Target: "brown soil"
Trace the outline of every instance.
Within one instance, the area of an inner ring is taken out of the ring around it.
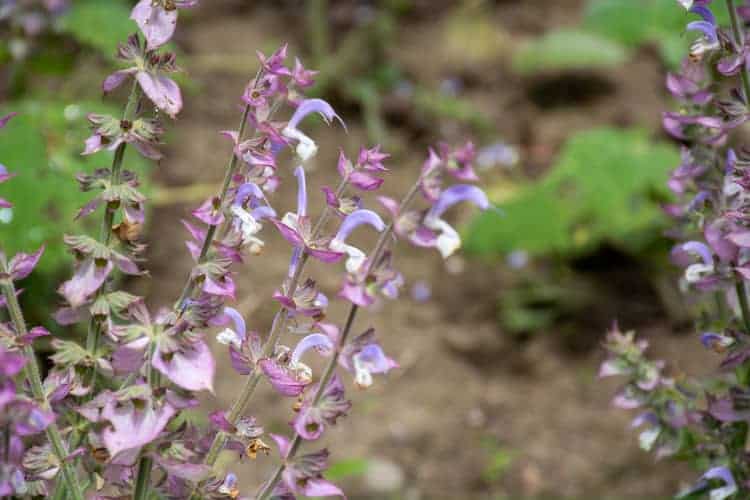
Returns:
[[[627,427],[631,416],[608,406],[617,383],[596,380],[596,369],[604,354],[597,349],[574,353],[562,347],[553,330],[521,345],[502,333],[496,319],[496,302],[509,273],[495,264],[454,259],[448,272],[439,257],[403,247],[397,262],[409,281],[426,280],[433,286],[433,299],[422,305],[407,299],[387,305],[382,314],[363,314],[357,321],[358,329],[375,326],[387,350],[399,360],[401,368],[366,392],[350,391],[354,404],[352,414],[324,437],[323,444],[331,448],[334,462],[358,457],[388,462],[404,475],[395,492],[383,493],[364,476],[340,479],[352,498],[661,498],[672,494],[694,474],[673,464],[657,464],[637,447],[635,433]],[[602,124],[658,126],[658,111],[666,105],[661,89],[663,69],[650,51],[642,51],[632,63],[609,74],[554,75],[526,80],[510,72],[508,52],[517,41],[555,26],[575,24],[582,1],[504,0],[480,12],[494,28],[488,53],[472,52],[472,37],[444,36],[454,3],[441,1],[435,10],[425,1],[400,29],[393,55],[409,76],[435,88],[442,78],[458,76],[469,82],[463,94],[487,113],[501,138],[520,146],[525,171],[533,175],[546,169],[564,139],[575,131]],[[200,88],[186,96],[186,107],[168,142],[173,145],[156,177],[160,184],[173,187],[199,182],[219,183],[229,147],[216,131],[237,126],[237,97],[253,72],[255,48],[270,49],[280,40],[289,40],[293,55],[305,47],[300,15],[288,6],[273,12],[269,4],[214,0],[204,3],[180,37],[189,58],[185,66]],[[151,229],[150,265],[153,278],[146,286],[163,298],[178,295],[191,262],[182,242],[185,236],[179,220],[188,216],[191,204],[174,204],[156,209]],[[254,330],[267,331],[275,309],[270,297],[285,273],[289,251],[269,229],[267,252],[237,270],[238,306]],[[395,119],[393,171],[387,190],[396,195],[416,172],[427,144],[443,133],[453,140],[467,135],[466,129],[449,124],[421,128],[418,134],[409,115]],[[623,326],[648,324],[641,332],[652,340],[655,354],[674,357],[685,367],[712,364],[693,336],[674,336],[659,315],[646,319],[620,316]],[[349,135],[338,129],[315,129],[322,145],[311,183],[334,182],[336,149],[341,146],[351,153],[366,141],[355,106],[343,102]],[[284,432],[292,402],[280,400],[265,386],[250,409],[271,431]],[[216,349],[220,362],[216,398],[206,401],[212,407],[227,407],[242,380],[230,370],[224,353]],[[249,489],[276,462],[273,456],[246,463],[227,463]],[[272,201],[279,212],[292,208],[294,184],[286,174],[286,183]],[[604,318],[577,332],[595,345],[611,319]],[[311,267],[326,291],[333,292],[338,284],[335,278]],[[333,2],[336,19],[346,19],[348,2]],[[649,299],[625,294],[621,299],[638,306]],[[496,457],[508,456],[509,465],[492,468]],[[332,308],[330,319],[342,318],[341,307]]]

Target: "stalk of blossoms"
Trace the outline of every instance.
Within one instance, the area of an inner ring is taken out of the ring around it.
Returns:
[[[740,276],[735,276],[735,289],[740,307],[745,332],[750,335],[750,307],[748,304],[746,280]],[[726,0],[726,5],[730,18],[732,31],[735,44],[739,47],[745,46],[745,34],[742,26],[742,22],[739,18],[736,6],[734,0]],[[740,75],[743,87],[745,102],[750,102],[750,70],[745,63],[740,71]]]
[[[234,152],[225,171],[225,176],[218,197],[220,206],[225,205],[229,188],[236,172],[238,164],[238,156]],[[215,237],[218,225],[210,225],[202,241],[198,260],[198,264],[204,263]],[[185,306],[185,302],[193,293],[195,289],[195,281],[191,275],[188,279],[175,305],[175,311],[183,311]],[[250,105],[245,105],[239,127],[238,132],[238,140],[242,141],[244,137],[249,115],[251,109]],[[258,77],[261,74],[259,70]]]
[[[336,374],[336,367],[340,364],[354,373],[357,386],[366,387],[372,384],[372,373],[385,373],[398,365],[385,355],[374,339],[374,330],[370,329],[352,341],[348,341],[358,309],[371,305],[375,289],[389,298],[395,298],[402,278],[390,268],[390,256],[386,257],[387,247],[396,233],[419,246],[438,248],[446,258],[461,245],[457,234],[441,217],[448,208],[462,201],[470,201],[483,209],[490,207],[487,198],[479,188],[465,184],[442,189],[443,173],[447,172],[459,178],[474,178],[470,165],[473,150],[470,146],[465,150],[453,153],[444,148],[444,159],[440,158],[432,151],[417,181],[399,204],[388,198],[381,197],[381,201],[392,215],[391,221],[385,225],[375,246],[368,259],[360,250],[343,245],[350,257],[347,266],[348,275],[339,297],[352,302],[342,331],[338,333],[336,328],[319,326],[326,334],[313,333],[301,340],[291,355],[289,366],[297,369],[304,368],[299,359],[305,351],[316,349],[330,358],[313,392],[300,399],[299,412],[293,423],[295,432],[291,440],[272,434],[279,447],[282,462],[262,487],[256,498],[263,500],[274,494],[279,495],[298,493],[308,496],[343,495],[337,487],[323,479],[321,473],[326,468],[328,452],[324,450],[296,459],[296,455],[303,440],[318,439],[326,426],[334,424],[337,418],[346,414],[350,405],[343,397],[343,386]],[[289,379],[268,370],[264,364],[264,370],[277,390],[285,394]],[[431,208],[421,213],[408,210],[411,203],[419,192],[432,204]],[[304,385],[299,392],[295,390],[287,395],[304,391]],[[278,485],[283,476],[284,486]]]
[[[61,469],[68,493],[76,500],[83,500],[84,497],[80,487],[73,463],[69,459],[69,454],[57,425],[53,420],[47,427],[45,431],[56,457],[61,465]],[[34,350],[31,344],[27,344],[23,350],[26,360],[24,371],[25,377],[31,388],[33,396],[37,400],[44,411],[51,411],[51,406],[43,389],[42,381]],[[17,334],[22,337],[29,334],[17,297],[17,292],[11,279],[2,279],[0,283],[8,312]]]
[[[99,239],[105,246],[109,246],[113,235],[113,226],[117,210],[112,206],[106,205],[100,230]],[[97,351],[103,330],[103,323],[92,316],[89,321],[86,343],[87,350],[93,353]],[[127,143],[123,141],[115,150],[112,162],[109,183],[114,186],[119,185],[121,181],[121,172],[123,160]],[[140,95],[140,89],[136,80],[134,81],[123,114],[122,122],[132,121]],[[92,368],[88,385],[93,386],[96,382],[97,370]],[[105,291],[103,286],[94,295],[94,300],[99,299]]]
[[[233,425],[237,422],[246,410],[263,375],[260,370],[255,369],[248,377],[239,394],[231,405],[226,417],[227,421]],[[272,355],[288,319],[288,308],[282,304],[274,315],[274,320],[262,350],[262,357],[266,358]],[[287,296],[292,297],[297,290],[301,276],[309,259],[310,254],[307,250],[303,249],[293,273],[287,283]],[[203,462],[210,466],[214,465],[228,438],[227,433],[220,429],[213,441]],[[321,234],[326,224],[333,213],[333,208],[327,204],[313,229],[311,239],[317,239]],[[350,175],[342,176],[339,184],[333,192],[336,199],[341,199],[350,183]]]
[[[750,466],[745,446],[748,437],[747,402],[750,392],[750,314],[748,306],[746,281],[750,278],[750,157],[744,148],[736,152],[727,146],[730,131],[749,120],[748,40],[741,26],[750,16],[747,6],[738,9],[734,0],[726,0],[731,22],[729,32],[719,27],[711,9],[711,0],[680,0],[681,5],[702,19],[689,22],[686,29],[699,33],[680,72],[667,75],[667,88],[680,104],[680,111],[663,113],[663,124],[668,133],[683,144],[681,163],[671,174],[668,185],[679,201],[664,208],[677,222],[670,234],[680,241],[671,252],[673,263],[685,268],[681,284],[692,293],[711,292],[717,300],[717,311],[702,316],[698,322],[703,345],[721,355],[720,376],[708,381],[663,377],[664,362],[651,362],[642,355],[647,343],[615,330],[609,334],[606,346],[611,356],[601,367],[600,376],[623,375],[629,380],[613,401],[617,407],[643,410],[633,422],[633,427],[644,427],[639,439],[644,450],[654,450],[659,457],[670,456],[699,461],[708,468],[691,488],[681,493],[680,497],[704,493],[714,499],[745,498],[748,493]]]

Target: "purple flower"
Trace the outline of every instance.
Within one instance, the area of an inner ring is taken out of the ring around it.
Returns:
[[[276,361],[271,359],[261,359],[258,364],[275,390],[283,396],[291,397],[295,397],[299,396],[310,382],[310,379],[295,371],[289,367],[283,366]]]
[[[246,325],[243,317],[237,310],[231,307],[224,307],[222,316],[213,321],[212,323],[224,326],[230,321],[234,323],[234,330],[228,327],[218,333],[216,337],[218,342],[225,345],[231,345],[238,349],[240,349],[247,336],[246,333]]]
[[[7,274],[9,274],[12,280],[17,281],[25,278],[31,273],[38,263],[45,249],[43,244],[37,251],[31,254],[21,253],[16,254],[10,261],[7,266]]]
[[[318,71],[314,71],[305,69],[299,59],[295,57],[295,65],[292,71],[292,79],[297,86],[302,89],[312,86],[314,83],[314,78]]]
[[[344,387],[339,377],[335,373],[316,405],[312,403],[317,390],[317,386],[307,391],[299,411],[292,423],[296,432],[305,440],[316,440],[322,435],[326,426],[335,425],[338,418],[347,414],[351,407],[351,402],[344,398]]]
[[[330,356],[333,352],[335,347],[330,337],[321,333],[313,333],[306,336],[300,341],[292,352],[290,359],[289,366],[298,373],[306,380],[311,380],[312,376],[311,369],[300,361],[303,355],[308,351],[312,349],[324,356]]]
[[[128,43],[119,47],[119,57],[131,63],[131,67],[117,71],[106,78],[103,83],[102,88],[105,93],[111,92],[122,84],[129,76],[134,75],[139,85],[148,98],[160,109],[173,118],[178,114],[182,107],[182,96],[178,85],[166,74],[178,71],[175,61],[175,56],[171,53],[158,54],[149,52],[141,46],[140,41],[136,34],[128,38]],[[142,0],[136,9],[142,4],[149,3],[149,0]]]
[[[163,346],[158,346],[151,361],[154,367],[178,386],[193,391],[207,390],[213,394],[213,381],[215,370],[215,361],[206,343],[200,340],[190,343],[185,343],[174,350],[163,351]]]
[[[89,257],[79,264],[72,278],[61,285],[58,291],[68,302],[72,308],[76,308],[81,306],[102,286],[114,267],[112,262],[108,260],[103,261]]]
[[[687,490],[680,493],[676,498],[684,498],[699,492],[710,491],[710,500],[724,500],[734,495],[739,491],[737,485],[731,472],[727,467],[721,466],[717,466],[706,471],[695,485]],[[714,486],[717,482],[721,483],[721,486]]]
[[[285,283],[281,291],[274,292],[273,298],[280,302],[291,314],[299,314],[310,317],[319,318],[323,316],[328,305],[328,300],[326,296],[319,291],[314,280],[308,279],[296,289],[292,297],[289,297],[287,288]]]
[[[355,383],[361,388],[366,388],[372,385],[372,374],[386,374],[392,369],[400,366],[392,359],[387,357],[375,338],[375,331],[371,328],[353,340],[344,347],[340,360],[342,366],[355,375]]]
[[[298,129],[299,123],[310,114],[318,113],[328,125],[336,118],[346,129],[345,124],[328,103],[321,99],[306,99],[300,103],[287,125],[282,132],[284,137],[297,143],[296,152],[300,159],[304,162],[306,161],[317,153],[317,146],[311,138]]]
[[[342,498],[346,498],[343,492],[332,483],[324,479],[322,474],[328,467],[328,459],[329,453],[325,448],[319,451],[295,457],[287,463],[282,474],[282,482],[274,492],[274,498],[281,494],[292,493],[309,497],[319,497],[338,496]],[[279,447],[282,457],[287,457],[289,449],[289,442],[285,437],[272,434],[271,436],[276,442]]]
[[[423,222],[423,227],[412,234],[411,241],[418,246],[433,247],[437,248],[445,259],[454,253],[461,245],[461,240],[457,231],[445,221],[441,217],[446,210],[459,202],[468,201],[474,204],[482,210],[488,209],[490,205],[486,196],[480,188],[472,185],[461,184],[452,186],[443,191],[440,196],[425,216]]]
[[[194,216],[209,226],[217,226],[223,223],[224,217],[220,204],[220,201],[218,197],[213,197],[206,200],[196,209],[192,211],[192,215]]]
[[[147,50],[153,50],[167,43],[172,37],[174,33],[177,21],[179,8],[188,8],[196,6],[199,0],[141,0],[132,10],[130,18],[134,20],[138,25],[147,41]]]
[[[287,213],[281,221],[271,219],[284,238],[297,249],[303,249],[312,256],[324,262],[336,262],[342,258],[345,253],[329,248],[329,240],[325,238],[312,238],[313,229],[307,214],[307,195],[304,169],[300,165],[294,170],[298,185],[297,214]]]
[[[366,259],[366,254],[358,248],[346,243],[353,230],[362,225],[369,225],[374,228],[377,232],[382,232],[385,228],[385,224],[379,216],[373,211],[366,209],[360,209],[355,211],[344,219],[336,235],[331,241],[329,247],[335,251],[347,254],[346,268],[348,273],[354,273],[360,268]]]
[[[176,409],[167,401],[155,401],[150,394],[150,389],[147,385],[144,391],[149,397],[138,398],[139,404],[134,404],[135,399],[127,399],[121,402],[112,396],[101,409],[101,419],[109,421],[111,426],[104,429],[102,433],[103,441],[111,457],[115,458],[120,454],[126,454],[130,451],[137,449],[155,440],[175,413]]]

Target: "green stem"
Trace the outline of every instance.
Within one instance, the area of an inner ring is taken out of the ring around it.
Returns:
[[[95,356],[97,351],[102,333],[102,329],[103,323],[99,321],[92,316],[89,322],[86,344],[86,348],[91,355]],[[117,208],[107,205],[100,229],[100,234],[99,239],[104,245],[109,246],[112,236],[112,228]],[[120,183],[121,174],[123,159],[127,143],[123,142],[116,148],[112,164],[110,175],[110,185],[114,186]],[[128,100],[123,113],[123,120],[128,120],[132,119],[140,94],[138,84],[134,80]],[[97,369],[92,369],[88,385],[93,388],[96,381]],[[104,286],[95,293],[95,298],[100,297],[104,292]]]
[[[139,461],[133,500],[147,500],[149,495],[151,471],[153,465],[153,461],[150,456],[142,455]],[[147,361],[146,381],[154,390],[157,389],[161,381],[159,372],[154,369],[151,362]],[[156,344],[152,344],[149,349],[148,360],[152,359],[156,348]]]
[[[69,455],[56,422],[52,422],[45,431],[50,442],[54,453],[61,465],[61,471],[69,493],[74,500],[83,500],[84,496],[80,488],[73,465],[66,459]],[[27,345],[22,349],[27,360],[24,369],[24,375],[31,388],[33,396],[45,411],[51,411],[51,406],[44,392],[42,381],[34,350],[32,345]],[[16,335],[24,337],[28,332],[25,320],[16,296],[16,290],[13,282],[8,279],[0,282],[10,318],[14,326]]]
[[[150,483],[150,474],[153,463],[151,457],[143,456],[140,461],[138,468],[136,484],[133,498],[137,500],[144,500],[148,498],[148,495]]]
[[[744,34],[742,25],[738,15],[734,0],[726,0],[726,3],[730,18],[733,35],[738,48],[744,47]],[[745,98],[746,105],[750,99],[750,79],[747,67],[743,64],[743,70],[740,72]]]
[[[230,423],[235,424],[247,407],[261,378],[260,372],[254,370],[248,377],[239,395],[232,405],[227,415],[227,419]],[[281,334],[284,330],[287,319],[287,308],[281,307],[276,315],[267,339],[263,347],[263,357],[268,357],[272,355]],[[213,466],[225,444],[228,437],[223,431],[219,431],[214,439],[203,463]],[[301,275],[309,257],[307,253],[303,252],[288,285],[288,295],[292,296],[296,291]],[[330,207],[326,207],[312,230],[312,239],[316,238],[324,228],[331,215]],[[348,179],[343,179],[336,189],[336,197],[341,197],[348,187]]]
[[[741,278],[737,278],[735,282],[735,288],[741,311],[742,320],[745,331],[746,334],[750,334],[750,309],[748,305],[747,292],[745,282]]]
[[[340,354],[352,329],[355,317],[359,309],[358,305],[352,304],[349,311],[344,328],[338,339],[336,347],[323,372],[313,399],[313,406],[318,404],[335,372]],[[285,467],[285,462],[293,458],[301,445],[302,439],[296,431],[290,443],[289,451],[284,462],[278,466],[271,477],[264,485],[256,500],[267,500],[281,477]],[[392,220],[381,234],[371,255],[370,268],[380,259],[390,239],[391,234],[394,228],[394,221]],[[411,203],[419,189],[419,181],[417,181],[406,195],[400,205],[399,212],[403,212]]]
[[[219,197],[220,201],[219,206],[223,208],[231,182],[237,170],[238,162],[237,156],[233,151],[232,156],[226,169],[225,175]],[[208,228],[202,244],[200,255],[198,261],[200,265],[205,262],[217,231],[217,226],[213,225]],[[180,296],[175,305],[175,309],[179,312],[184,311],[185,302],[192,294],[196,283],[191,275],[186,283]],[[244,109],[238,133],[238,141],[241,141],[245,133],[247,123],[250,110],[250,106],[246,105]]]

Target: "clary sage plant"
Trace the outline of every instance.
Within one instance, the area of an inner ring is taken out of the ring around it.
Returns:
[[[180,88],[171,75],[179,70],[173,53],[162,50],[175,31],[181,10],[195,7],[198,0],[141,0],[130,14],[140,29],[120,46],[118,56],[124,66],[103,81],[105,95],[120,87],[131,89],[121,116],[89,115],[92,133],[82,147],[84,155],[113,152],[112,166],[77,175],[77,182],[92,198],[74,217],[99,219],[99,234],[69,235],[64,239],[75,261],[73,275],[58,288],[63,305],[54,313],[58,324],[87,333],[84,343],[52,337],[51,369],[43,378],[33,345],[49,331],[27,323],[19,303],[24,280],[43,256],[44,248],[11,256],[0,253],[1,309],[9,320],[0,324],[0,496],[48,496],[60,499],[160,498],[253,499],[344,496],[325,476],[329,453],[315,442],[351,410],[346,386],[369,387],[377,376],[398,368],[371,327],[357,325],[357,311],[398,297],[403,275],[393,266],[397,241],[437,250],[445,258],[460,248],[461,238],[444,216],[453,206],[466,201],[485,211],[490,206],[472,166],[475,154],[472,145],[432,148],[419,174],[400,200],[379,196],[368,199],[385,181],[389,156],[378,147],[362,147],[354,157],[339,153],[337,186],[319,186],[327,204],[320,214],[309,213],[306,164],[319,148],[305,130],[306,119],[313,114],[332,126],[345,123],[326,101],[306,98],[304,93],[314,82],[315,72],[288,58],[286,45],[269,56],[259,53],[260,67],[240,98],[243,108],[238,129],[221,132],[227,139],[227,164],[221,189],[192,212],[193,220],[185,221],[187,248],[194,260],[182,292],[169,309],[150,311],[142,298],[118,288],[118,274],[145,275],[143,230],[146,198],[139,190],[140,179],[126,166],[125,151],[130,148],[147,158],[158,162],[165,117],[176,118],[184,104]],[[256,332],[231,304],[237,293],[234,276],[248,260],[263,259],[264,233],[278,230],[290,248],[288,272],[271,298],[279,307],[269,332]],[[183,411],[197,407],[197,394],[213,390],[217,356],[226,358],[237,373],[239,389],[231,406],[210,415],[205,429],[179,418]],[[257,392],[272,389],[281,397],[297,399],[287,434],[265,434],[262,416],[248,413]],[[240,493],[236,475],[260,453],[278,464],[272,474],[254,489]],[[283,212],[271,202],[279,184],[293,177],[297,187],[297,207]],[[340,288],[329,298],[306,273],[313,262],[323,272],[340,274]],[[0,199],[0,207],[12,207],[12,172],[24,169],[23,165],[0,166],[0,182],[10,181],[10,199]],[[237,455],[231,472],[222,475],[212,467],[223,450]],[[350,240],[354,232],[376,232],[378,241],[369,249],[356,247]],[[325,315],[330,299],[348,303],[347,316],[338,319]],[[325,358],[325,368],[318,374],[306,364],[312,356]],[[205,338],[214,333],[224,352],[212,353]],[[279,165],[280,152],[291,148],[294,164]],[[13,118],[12,114],[0,119],[0,128]]]
[[[672,252],[672,261],[685,269],[681,282],[684,291],[704,301],[704,312],[697,321],[703,345],[722,356],[715,376],[699,379],[668,373],[666,362],[649,360],[645,355],[648,342],[636,339],[634,333],[622,333],[616,326],[609,334],[605,344],[610,356],[601,366],[600,376],[623,376],[628,380],[614,400],[616,407],[640,410],[632,425],[641,429],[639,439],[642,448],[654,452],[658,458],[670,457],[689,461],[703,472],[690,486],[678,494],[679,498],[741,499],[750,498],[750,452],[748,446],[750,415],[750,310],[748,306],[747,283],[750,278],[750,151],[738,139],[737,129],[750,119],[750,39],[743,26],[750,20],[750,3],[737,4],[732,0],[678,0],[692,18],[685,29],[698,34],[680,71],[667,75],[666,86],[678,105],[678,110],[664,113],[663,124],[667,132],[682,144],[682,161],[672,173],[668,185],[677,200],[664,208],[675,221],[669,235],[678,241]],[[718,27],[713,9],[727,9],[732,24],[727,27]]]

